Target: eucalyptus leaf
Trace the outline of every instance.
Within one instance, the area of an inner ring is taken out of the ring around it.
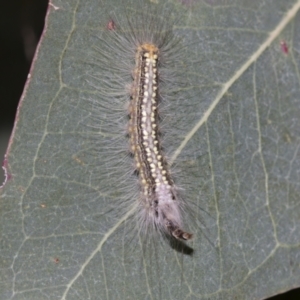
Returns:
[[[101,162],[101,154],[96,158],[88,140],[89,130],[83,124],[89,120],[88,110],[82,109],[87,97],[97,97],[97,91],[92,89],[86,77],[93,68],[91,61],[94,46],[101,47],[99,37],[113,16],[124,17],[125,8],[133,16],[145,5],[144,1],[93,0],[77,1],[56,0],[49,4],[45,28],[19,107],[14,129],[4,162],[8,179],[1,190],[0,211],[1,229],[0,260],[0,299],[246,299],[262,299],[299,286],[300,278],[300,84],[300,27],[299,0],[234,1],[218,0],[159,0],[149,4],[165,12],[169,9],[179,18],[173,29],[189,46],[182,60],[192,67],[183,75],[190,85],[185,94],[192,107],[181,127],[185,131],[173,150],[171,160],[177,162],[185,177],[190,179],[190,197],[196,199],[203,210],[204,226],[200,228],[192,245],[194,252],[192,256],[180,254],[166,244],[158,243],[151,255],[143,257],[142,253],[127,251],[125,231],[129,219],[118,220],[108,213],[112,200],[105,193],[105,168]]]

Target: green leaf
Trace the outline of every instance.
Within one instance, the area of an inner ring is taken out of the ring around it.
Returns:
[[[87,75],[93,66],[89,63],[93,47],[99,43],[98,36],[112,16],[121,16],[126,7],[133,15],[143,6],[143,1],[90,1],[55,1],[50,4],[44,33],[22,98],[4,165],[9,176],[1,192],[0,299],[261,299],[298,286],[300,281],[300,177],[300,86],[300,46],[299,15],[300,1],[240,1],[229,3],[223,0],[189,1],[157,1],[158,9],[171,7],[178,18],[173,30],[189,45],[186,56],[181,59],[192,67],[182,75],[191,87],[185,93],[192,106],[185,113],[182,125],[184,133],[173,150],[171,159],[179,165],[182,177],[190,181],[190,188],[184,192],[203,209],[203,227],[196,229],[192,257],[175,252],[167,243],[159,243],[152,254],[144,257],[139,250],[132,252],[126,249],[126,215],[120,220],[108,212],[113,200],[103,192],[108,179],[101,154],[96,157],[89,140],[89,130],[84,125],[89,116],[86,99],[95,93],[87,81]],[[116,196],[123,192],[115,189]]]

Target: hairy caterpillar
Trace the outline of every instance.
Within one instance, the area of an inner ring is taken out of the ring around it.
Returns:
[[[159,78],[159,48],[154,44],[150,43],[146,40],[144,44],[138,46],[136,52],[136,68],[134,74],[134,81],[132,91],[130,110],[130,124],[131,148],[134,155],[142,189],[140,198],[141,222],[146,227],[152,227],[163,232],[164,234],[168,234],[177,239],[188,240],[193,236],[181,229],[182,225],[179,200],[177,198],[173,180],[170,175],[167,162],[162,151],[162,147],[159,140],[159,134],[158,125],[159,113],[158,109],[159,103],[159,88],[158,84]]]
[[[117,219],[124,219],[129,232],[137,232],[144,240],[151,239],[159,234],[173,245],[178,243],[180,251],[185,251],[181,242],[191,240],[193,236],[186,228],[185,214],[187,206],[180,186],[175,185],[177,181],[168,158],[178,146],[178,131],[174,134],[175,124],[180,124],[182,120],[176,120],[175,107],[186,106],[188,101],[184,99],[180,92],[187,84],[182,79],[182,73],[187,72],[187,66],[180,55],[185,52],[182,40],[173,33],[174,19],[171,12],[167,18],[167,11],[160,12],[147,5],[141,13],[132,17],[124,12],[109,18],[101,38],[101,47],[96,46],[97,52],[94,56],[94,68],[89,79],[89,83],[100,95],[99,99],[92,99],[92,119],[92,127],[100,131],[102,136],[101,140],[95,139],[95,150],[104,162],[108,176],[101,179],[102,191],[114,199],[112,203],[119,203],[112,209],[117,215]],[[105,120],[100,117],[100,113],[105,116]],[[128,212],[132,212],[130,218]]]

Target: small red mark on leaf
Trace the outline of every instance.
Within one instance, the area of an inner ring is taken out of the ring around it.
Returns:
[[[281,41],[280,43],[282,52],[285,54],[288,54],[289,50],[288,46],[286,42],[287,41]]]
[[[2,167],[7,168],[8,162],[7,158],[6,160],[5,158],[2,163]]]
[[[111,19],[110,19],[106,26],[106,29],[109,30],[115,30],[116,29],[116,25],[114,21]]]
[[[54,263],[57,264],[59,263],[59,258],[54,258]]]
[[[18,186],[18,190],[22,193],[26,192],[25,191],[25,188],[22,186]]]

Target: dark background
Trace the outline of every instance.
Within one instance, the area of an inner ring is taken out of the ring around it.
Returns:
[[[38,42],[43,30],[44,23],[48,0],[25,0],[13,1],[9,0],[5,1],[2,0],[0,4],[0,161],[3,161],[9,138],[14,122],[15,115],[18,103],[22,93],[33,56]],[[300,288],[271,298],[269,300],[300,300]],[[0,186],[3,181],[3,171],[0,171]]]

